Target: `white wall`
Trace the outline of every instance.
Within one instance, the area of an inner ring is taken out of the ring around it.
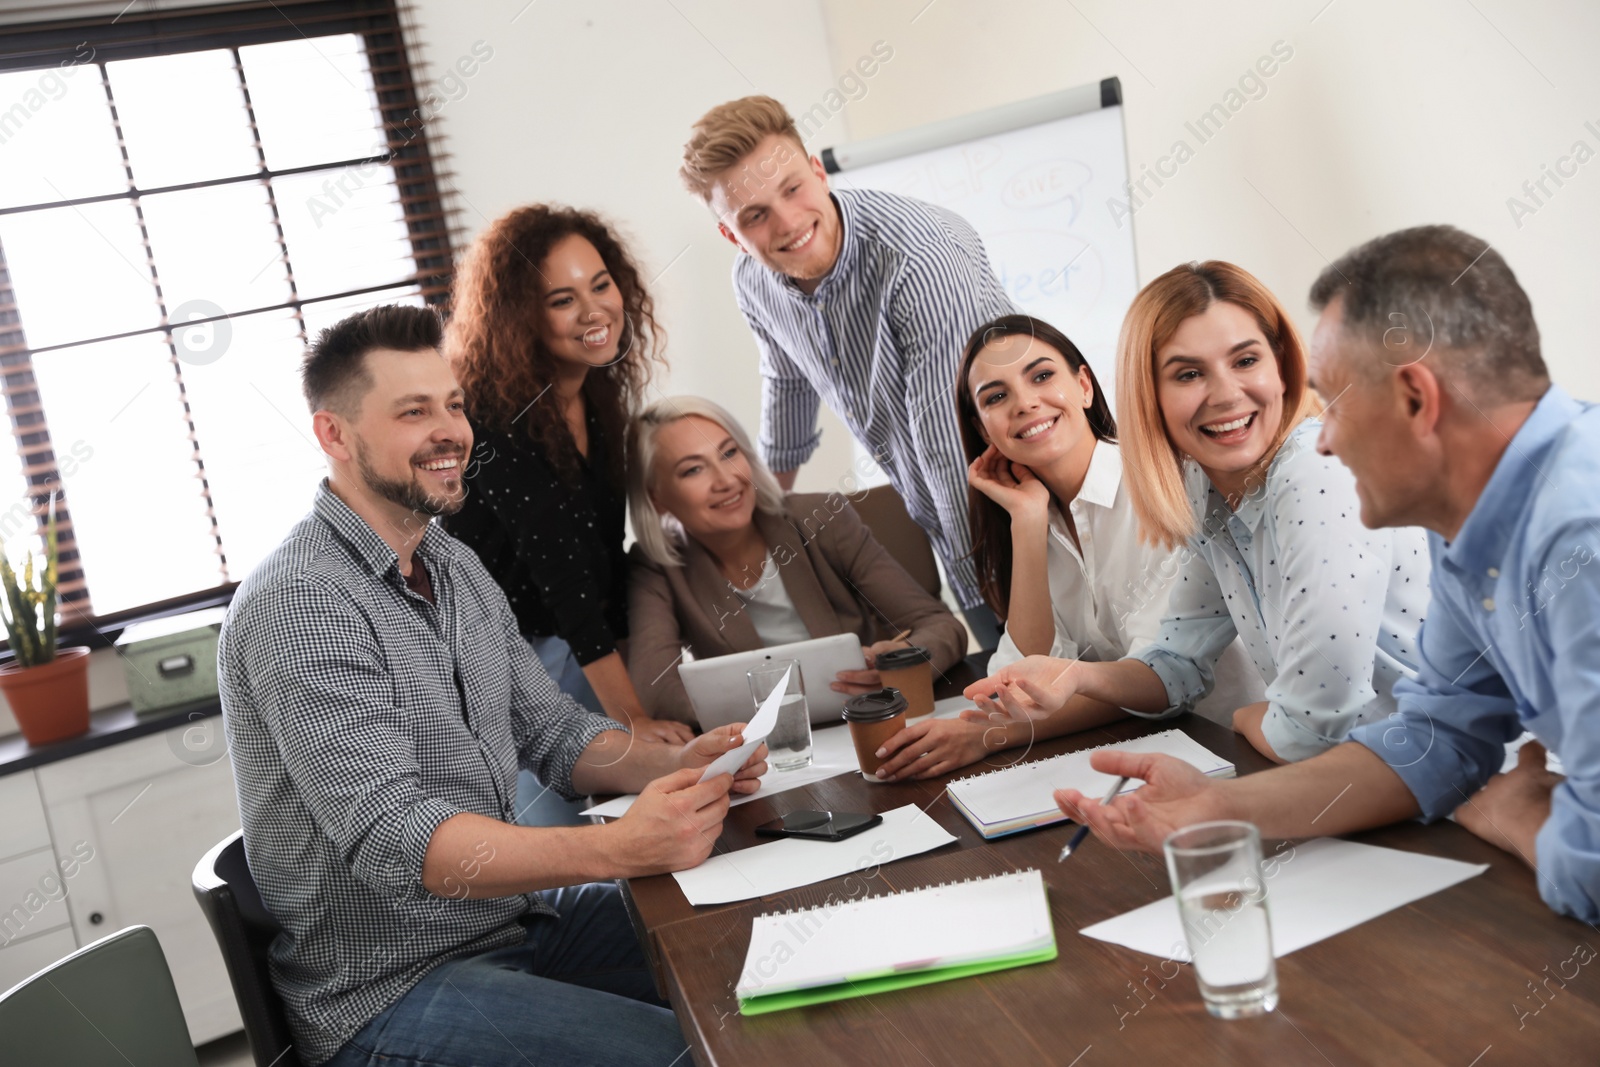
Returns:
[[[438,86],[453,63],[483,40],[494,54],[465,84],[465,95],[453,87],[432,128],[453,158],[453,186],[466,228],[475,233],[496,216],[520,204],[546,199],[599,210],[626,232],[648,278],[666,271],[651,288],[669,337],[670,376],[658,384],[664,392],[705,394],[732,409],[754,436],[760,412],[756,349],[733,301],[729,272],[736,250],[719,235],[707,210],[683,190],[675,173],[692,123],[714,104],[758,92],[774,95],[795,111],[808,108],[828,91],[833,80],[820,8],[813,0],[759,6],[734,0],[608,0],[579,4],[540,0],[520,11],[525,0],[416,0],[410,41],[428,67],[422,77]],[[819,487],[850,462],[849,433],[825,413],[823,448],[801,475],[800,488]]]
[[[1133,215],[1141,284],[1183,260],[1232,259],[1262,277],[1306,327],[1312,323],[1304,295],[1327,260],[1379,233],[1428,222],[1450,222],[1490,241],[1509,262],[1532,299],[1552,375],[1577,396],[1600,399],[1600,371],[1589,316],[1600,288],[1600,154],[1537,206],[1520,189],[1583,141],[1600,153],[1600,6],[1589,0],[1404,0],[1209,0],[1205,3],[1025,0],[822,0],[836,68],[844,68],[879,38],[894,46],[895,58],[846,111],[854,137],[864,138],[1116,75],[1123,85],[1130,170],[1135,177],[1184,139],[1195,152]],[[1185,128],[1225,94],[1279,40],[1294,52],[1265,83],[1265,94],[1247,102],[1205,144]],[[1515,223],[1506,201],[1514,195],[1537,209]]]

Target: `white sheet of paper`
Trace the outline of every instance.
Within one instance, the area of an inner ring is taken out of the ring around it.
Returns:
[[[1387,912],[1481,874],[1488,865],[1480,865],[1324,837],[1264,855],[1267,878],[1267,904],[1275,957],[1280,957],[1364,923]],[[1081,934],[1180,962],[1189,962],[1190,957],[1175,899],[1169,896],[1114,918],[1083,928]]]
[[[624,794],[602,803],[583,810],[580,815],[619,817],[625,814],[638,798],[638,794]]]
[[[756,714],[746,726],[743,732],[744,742],[740,747],[729,751],[718,757],[706,767],[699,781],[703,782],[720,774],[733,774],[740,769],[775,727],[780,705],[785,694],[790,676],[794,669],[791,665],[761,704]]]
[[[842,724],[813,728],[813,758],[810,766],[792,771],[769,770],[761,779],[761,787],[757,792],[737,797],[730,804],[735,806],[846,773],[859,773],[859,767],[848,727]],[[637,794],[627,794],[586,809],[579,814],[612,817],[619,817],[627,812],[637,798]],[[963,697],[956,696],[936,701],[932,718],[954,718],[973,705]],[[921,717],[907,722],[921,722]]]
[[[760,780],[761,788],[754,793],[736,796],[729,806],[736,806],[846,773],[857,773],[859,769],[848,728],[842,725],[813,728],[812,764],[804,768],[782,771],[770,768]],[[627,794],[587,809],[579,814],[613,817],[619,817],[627,812],[637,798],[637,794]]]
[[[770,895],[929,851],[957,840],[914,803],[884,813],[881,825],[839,842],[787,838],[725,854],[712,856],[696,868],[673,874],[691,905],[717,904]]]
[[[940,719],[957,718],[962,711],[975,708],[975,704],[960,695],[941,699],[935,701],[933,711],[930,716],[920,716],[907,719],[910,723],[920,722],[927,718]]]

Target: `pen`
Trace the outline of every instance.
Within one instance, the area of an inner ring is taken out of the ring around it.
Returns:
[[[1086,821],[1078,829],[1069,840],[1062,850],[1058,858],[1058,862],[1064,861],[1083,841],[1087,837],[1090,828]],[[1102,805],[1108,804],[1118,795],[1129,779],[1126,775],[1118,778],[1101,802]]]

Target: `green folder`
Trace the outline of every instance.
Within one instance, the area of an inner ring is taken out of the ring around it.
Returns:
[[[1054,939],[1042,949],[984,961],[930,968],[926,970],[893,972],[852,979],[837,984],[739,999],[741,1015],[757,1015],[967,977],[1052,960],[1059,954]]]

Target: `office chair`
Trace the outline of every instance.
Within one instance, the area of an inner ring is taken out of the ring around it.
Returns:
[[[0,1043],[6,1048],[5,1061],[30,1067],[127,1067],[127,1063],[160,1064],[164,1067],[199,1067],[167,961],[154,932],[145,925],[127,927],[75,952],[0,995]]]
[[[941,586],[941,581],[931,544],[925,532],[910,516],[902,499],[891,485],[872,487],[858,499],[851,499],[850,503],[872,534],[930,595],[938,597]]]
[[[264,905],[247,864],[241,831],[237,831],[209,850],[198,863],[192,876],[193,892],[215,934],[238,1002],[252,1054],[258,1067],[302,1067],[295,1052],[282,1003],[271,983],[267,967],[268,947],[281,927]]]

